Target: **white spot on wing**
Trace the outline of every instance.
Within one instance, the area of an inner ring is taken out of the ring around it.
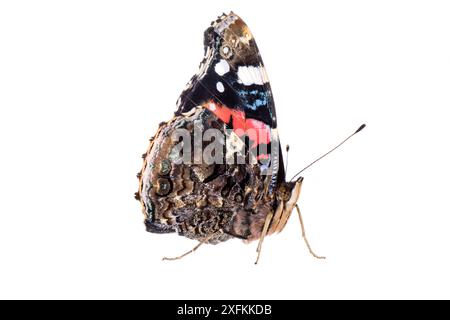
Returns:
[[[218,75],[222,76],[228,72],[229,72],[230,68],[230,67],[226,60],[222,59],[215,65],[214,69],[215,71]]]
[[[268,82],[267,76],[265,71],[263,67],[247,66],[239,66],[238,71],[239,82],[245,85],[253,85],[251,84],[262,85]]]
[[[216,109],[216,105],[214,103],[210,103],[209,105],[209,109],[212,111],[215,111]]]
[[[268,83],[269,81],[266,70],[265,69],[262,65],[260,68],[260,69],[262,76],[263,81],[264,83]]]
[[[218,83],[217,81],[216,87],[217,91],[221,92],[222,93],[223,93],[225,89],[223,84],[221,84],[223,83],[219,81]]]

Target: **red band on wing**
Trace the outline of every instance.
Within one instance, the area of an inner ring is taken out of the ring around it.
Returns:
[[[219,119],[228,124],[231,125],[235,133],[240,137],[246,134],[252,142],[251,148],[254,148],[260,144],[269,144],[271,140],[270,137],[271,130],[269,126],[263,122],[255,119],[246,119],[243,111],[239,110],[235,110],[223,105],[218,104],[213,102],[207,102],[202,106],[209,110],[216,115]],[[261,157],[265,155],[260,155],[257,157]]]

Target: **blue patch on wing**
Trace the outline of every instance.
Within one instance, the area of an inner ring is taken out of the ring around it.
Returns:
[[[268,102],[268,98],[267,91],[259,90],[255,89],[251,90],[247,90],[243,89],[244,90],[239,90],[237,91],[239,96],[242,100],[244,105],[244,107],[254,110],[258,109],[258,108],[267,106]]]

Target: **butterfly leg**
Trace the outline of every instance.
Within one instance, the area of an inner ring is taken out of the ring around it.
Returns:
[[[171,261],[180,259],[194,252],[202,245],[208,242],[215,236],[218,234],[216,233],[213,233],[207,237],[199,242],[194,248],[183,254],[175,257],[163,257],[162,260],[167,260]],[[221,229],[218,233],[222,233]]]
[[[263,242],[264,238],[266,235],[271,221],[273,217],[273,213],[269,213],[266,218],[260,238],[257,249],[257,258],[255,262],[255,264],[257,264],[259,260]]]
[[[327,257],[316,255],[312,249],[307,239],[303,222],[302,216],[298,205],[296,204],[295,206],[297,210],[299,216],[300,224],[301,224],[302,236],[309,251],[311,255],[318,259],[324,259]]]

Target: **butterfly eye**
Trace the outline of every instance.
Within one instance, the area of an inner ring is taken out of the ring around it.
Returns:
[[[224,58],[230,58],[232,55],[232,51],[230,47],[226,45],[225,45],[221,47],[221,53]]]

